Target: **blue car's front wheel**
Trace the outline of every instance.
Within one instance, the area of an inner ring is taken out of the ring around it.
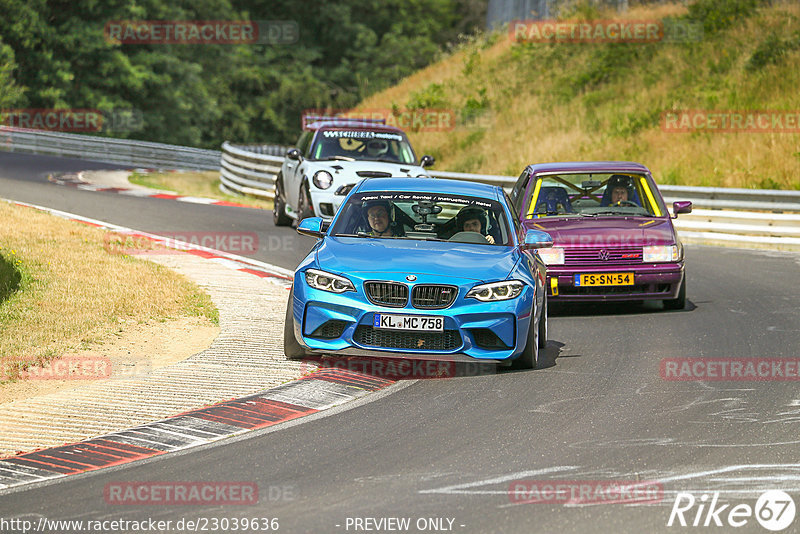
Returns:
[[[513,367],[519,369],[535,369],[538,362],[538,353],[539,345],[538,340],[539,324],[534,323],[532,314],[532,319],[528,329],[528,334],[525,348],[522,353],[513,363]],[[543,312],[540,316],[540,324],[544,316]]]
[[[284,352],[287,359],[301,359],[306,356],[306,352],[297,340],[295,336],[294,329],[293,304],[293,291],[291,289],[287,305],[284,330]]]

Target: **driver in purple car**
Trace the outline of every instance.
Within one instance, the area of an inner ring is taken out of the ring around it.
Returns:
[[[609,178],[606,189],[610,192],[604,199],[601,205],[611,205],[615,206],[626,205],[639,205],[634,196],[634,191],[632,182],[630,177],[622,175],[613,175]]]

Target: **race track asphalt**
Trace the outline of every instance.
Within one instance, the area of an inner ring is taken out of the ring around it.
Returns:
[[[729,531],[731,527],[666,527],[677,492],[688,491],[698,498],[720,491],[720,502],[754,505],[763,490],[784,489],[800,505],[800,392],[795,381],[667,381],[658,372],[663,358],[797,358],[800,345],[800,255],[693,246],[687,252],[689,305],[684,311],[664,312],[658,304],[634,306],[624,304],[564,308],[551,312],[545,369],[409,382],[325,413],[201,448],[0,495],[0,519],[171,520],[209,518],[278,518],[281,532],[383,532],[355,519],[410,518],[409,532],[434,531],[426,518],[445,518],[443,525],[456,532],[622,532]],[[29,155],[0,154],[0,196],[59,209],[153,233],[176,231],[258,232],[261,247],[255,258],[293,269],[313,243],[290,229],[273,227],[269,212],[84,191],[47,183],[46,172],[107,167],[111,165]],[[117,505],[105,503],[103,491],[107,484],[133,481],[253,481],[260,487],[258,504],[247,506],[213,505]],[[661,490],[659,503],[518,503],[508,491],[515,480],[537,481],[537,488],[558,481],[657,481]],[[739,532],[765,532],[752,516]],[[691,525],[697,506],[684,515]]]

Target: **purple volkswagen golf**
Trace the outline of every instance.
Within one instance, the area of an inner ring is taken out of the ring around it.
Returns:
[[[683,246],[673,226],[670,215],[649,170],[641,164],[630,162],[564,162],[531,165],[525,168],[510,195],[524,228],[547,231],[553,238],[554,248],[538,250],[547,265],[548,298],[555,302],[615,301],[626,300],[662,300],[666,309],[684,309],[686,299],[686,287]],[[691,202],[683,201],[673,203],[673,214],[691,213]]]

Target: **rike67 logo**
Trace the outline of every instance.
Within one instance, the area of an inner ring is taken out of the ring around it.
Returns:
[[[687,492],[681,492],[677,494],[667,523],[667,527],[678,526],[707,527],[712,526],[738,528],[747,524],[754,518],[764,528],[771,531],[782,531],[793,523],[796,510],[792,497],[782,490],[770,490],[761,494],[757,500],[754,508],[748,504],[742,503],[734,505],[730,503],[724,504],[719,503],[720,492],[704,493],[698,498]]]

